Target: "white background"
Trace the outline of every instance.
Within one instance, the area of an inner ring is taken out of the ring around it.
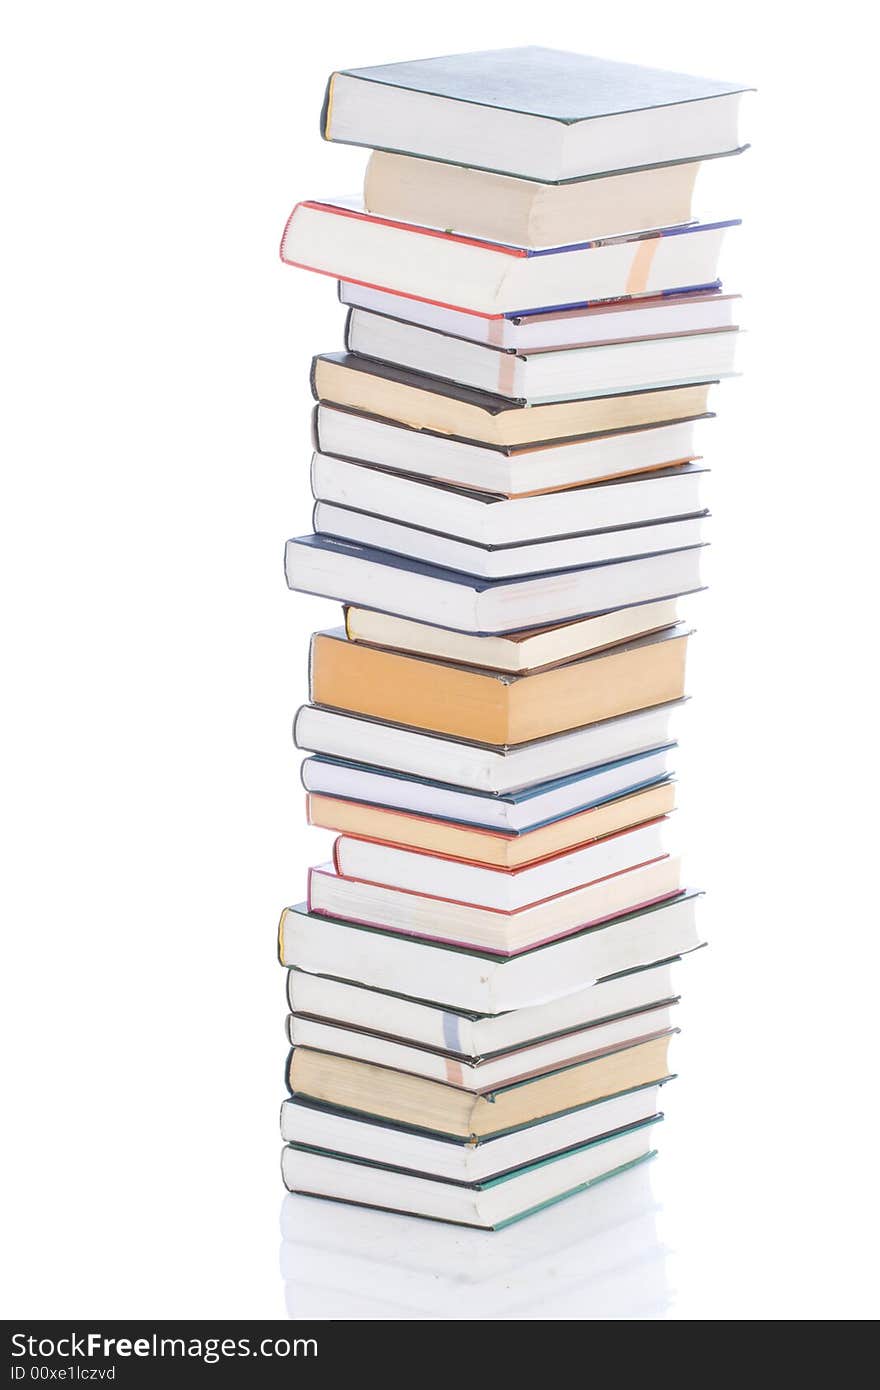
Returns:
[[[331,4],[162,0],[126,5],[88,1],[15,6],[2,45],[4,364],[2,535],[4,755],[3,999],[6,1316],[274,1317],[285,1313],[278,1258],[277,1108],[283,1094],[283,976],[273,957],[278,910],[302,896],[306,864],[325,858],[330,838],[306,829],[289,721],[304,696],[307,634],[337,621],[337,608],[287,593],[281,566],[284,537],[309,529],[308,359],[342,342],[333,282],[280,267],[276,249],[285,216],[297,198],[357,191],[366,155],[319,140],[318,113],[330,69],[529,41],[757,84],[747,127],[755,149],[713,171],[713,211],[746,217],[729,286],[747,292],[747,377],[724,388],[704,446],[713,471],[713,592],[699,611],[681,775],[681,829],[693,878],[710,889],[703,925],[712,947],[686,966],[677,1068],[656,1175],[674,1299],[658,1316],[717,1319],[867,1317],[876,1312],[877,836],[876,813],[877,555],[875,46],[863,6],[542,3]],[[601,1313],[586,1294],[576,1317]]]

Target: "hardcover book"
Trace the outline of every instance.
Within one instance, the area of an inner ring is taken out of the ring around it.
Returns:
[[[627,236],[577,243],[538,251],[454,235],[434,229],[377,218],[353,204],[309,201],[296,204],[284,229],[280,255],[285,264],[392,293],[491,318],[534,310],[567,308],[590,301],[705,286],[718,280],[718,264],[725,233],[738,224],[735,220],[667,228]]]
[[[704,518],[703,485],[708,471],[699,464],[682,464],[593,485],[516,498],[430,482],[319,453],[312,458],[311,477],[313,495],[337,511],[355,511],[368,517],[388,520],[449,541],[451,554],[456,544],[498,551],[511,548],[545,550],[552,560],[552,543],[572,542],[580,541],[587,550],[593,546],[594,560],[620,558],[626,554],[653,553],[695,543],[693,539],[666,546],[662,539],[699,535],[697,528],[666,531],[676,523]],[[570,567],[550,563],[536,567],[540,570]],[[423,552],[415,558],[429,559]]]
[[[476,1140],[429,1134],[409,1127],[377,1120],[300,1097],[288,1098],[281,1106],[281,1136],[286,1142],[396,1167],[428,1176],[460,1182],[485,1180],[524,1165],[573,1148],[619,1130],[658,1117],[662,1080],[579,1107],[569,1113],[521,1126],[500,1135]]]
[[[553,185],[419,158],[374,150],[368,163],[364,185],[364,205],[368,212],[384,218],[438,227],[457,233],[535,249],[640,230],[682,224],[691,220],[694,185],[701,163],[688,162]]]
[[[456,821],[392,809],[378,804],[309,793],[307,804],[308,823],[358,838],[402,846],[500,868],[516,868],[668,814],[674,808],[675,787],[668,779],[521,833],[493,831],[478,824],[463,824]]]
[[[315,399],[398,424],[490,447],[511,448],[549,444],[697,418],[706,414],[712,379],[696,385],[682,385],[525,407],[500,396],[440,380],[401,367],[348,353],[335,353],[316,356],[312,370],[312,388]],[[661,454],[658,463],[670,462],[680,455]]]
[[[535,46],[444,56],[335,72],[329,79],[321,121],[324,139],[402,153],[549,182],[562,182],[596,174],[738,152],[738,108],[744,84],[702,78]]]
[[[294,1145],[286,1146],[282,1156],[282,1174],[289,1190],[491,1230],[501,1230],[513,1222],[587,1188],[605,1178],[622,1173],[651,1157],[651,1125],[653,1120],[620,1133],[601,1137],[582,1147],[482,1182],[458,1183],[437,1180],[396,1169]]]
[[[389,316],[480,344],[522,352],[663,337],[678,333],[720,330],[735,326],[739,295],[721,293],[720,281],[698,288],[655,295],[636,295],[563,310],[539,310],[489,319],[343,281],[337,282],[340,303]]]
[[[511,910],[459,901],[342,876],[329,864],[310,869],[308,881],[308,901],[311,912],[443,944],[481,950],[499,957],[511,957],[554,942],[588,927],[595,927],[626,914],[670,900],[680,893],[681,860],[667,855],[634,866],[544,900]]]
[[[613,612],[582,620],[497,638],[474,637],[353,606],[344,609],[346,635],[349,639],[444,660],[520,674],[559,664],[674,625],[680,620],[680,604],[673,599]]]
[[[677,626],[543,672],[518,676],[455,665],[348,641],[342,629],[313,635],[310,662],[310,698],[314,703],[487,744],[513,746],[683,697],[688,632]]]
[[[471,634],[498,635],[602,613],[611,609],[666,599],[697,591],[701,586],[702,545],[535,575],[488,580],[331,536],[313,534],[288,540],[285,552],[285,574],[290,589],[335,599],[345,604],[356,601],[368,607]]]
[[[458,1010],[493,1016],[545,1003],[618,973],[665,961],[696,949],[700,944],[696,921],[697,891],[689,890],[654,906],[627,913],[608,922],[573,932],[560,940],[507,957],[489,951],[446,945],[309,911],[304,904],[284,910],[279,927],[280,963],[308,972],[439,1004]]]
[[[292,967],[288,972],[288,1000],[291,1012],[408,1041],[473,1061],[574,1031],[597,1027],[649,1009],[672,1005],[678,998],[672,976],[678,962],[674,959],[624,972],[545,1002],[492,1017],[438,1006],[425,1000],[409,998],[372,987],[316,975]]]
[[[476,343],[387,314],[351,308],[346,324],[345,341],[347,351],[508,398],[521,405],[534,405],[685,384],[696,384],[733,375],[738,332],[734,327],[617,342],[581,345],[568,348],[512,349]]]
[[[393,779],[403,775],[494,799],[511,796],[513,802],[528,802],[523,818],[509,821],[510,828],[522,828],[588,805],[655,776],[627,766],[627,759],[669,748],[684,701],[674,701],[524,744],[504,747],[469,742],[306,704],[296,714],[293,740],[300,749],[361,766],[365,775],[375,775],[378,767]],[[491,824],[509,824],[485,802],[487,820],[472,814],[469,818]],[[306,784],[309,789],[329,789],[327,779]],[[390,802],[424,810],[424,803],[398,802],[392,794]],[[596,782],[583,782],[583,773],[597,773]],[[415,788],[400,788],[400,795],[414,797]],[[540,798],[542,814],[536,816],[534,802]],[[429,800],[428,809],[449,803]],[[348,785],[335,780],[333,787]]]
[[[302,780],[311,800],[321,800],[326,816],[328,803],[337,808],[342,798],[351,809],[346,813],[349,824],[359,806],[362,815],[402,812],[409,817],[441,817],[450,828],[466,834],[473,828],[497,832],[509,844],[511,836],[527,839],[546,826],[554,838],[574,833],[574,824],[585,825],[593,811],[605,826],[612,817],[631,814],[626,808],[646,789],[651,790],[668,781],[675,745],[667,744],[599,765],[504,792],[454,785],[429,777],[320,754],[307,758],[302,765]],[[315,718],[303,716],[304,737],[311,742],[339,745],[346,734],[358,726],[359,720],[307,706]],[[433,735],[420,740],[429,753],[437,744],[437,768],[442,771],[444,750],[457,746]],[[551,759],[562,735],[531,745],[531,751],[542,750]],[[572,759],[583,746],[582,737],[590,733],[589,726],[569,742]],[[406,737],[406,730],[375,724],[373,729]],[[497,853],[485,848],[473,857]],[[530,746],[521,744],[519,752],[527,754]],[[497,750],[484,749],[485,754],[497,756]],[[546,835],[535,839],[547,844]],[[639,798],[639,807],[648,803]]]

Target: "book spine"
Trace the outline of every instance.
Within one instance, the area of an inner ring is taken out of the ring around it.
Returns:
[[[319,495],[319,490],[320,456],[317,451],[312,454],[310,462],[309,473],[309,477],[310,487],[313,498],[317,499]]]
[[[303,704],[296,712],[293,722],[292,730],[294,746],[304,751],[308,752],[312,751],[299,741],[299,728],[302,717],[306,714],[310,707],[308,704]]]
[[[285,907],[280,916],[277,937],[277,952],[279,963],[282,967],[286,967],[288,963],[285,959],[284,952],[284,932],[288,909]]]
[[[338,74],[334,72],[329,77],[325,91],[319,119],[319,128],[322,138],[328,141],[332,141],[331,125],[333,98],[333,91],[336,78]]]
[[[319,633],[313,633],[310,638],[309,645],[309,651],[307,673],[309,696],[310,701],[314,701],[314,688],[315,666],[317,644],[321,634]]]

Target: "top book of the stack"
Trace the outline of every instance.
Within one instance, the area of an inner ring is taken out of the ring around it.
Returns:
[[[738,110],[744,86],[537,47],[455,55],[337,72],[329,80],[321,124],[325,139],[551,184],[559,184],[627,170],[644,169],[738,153]]]

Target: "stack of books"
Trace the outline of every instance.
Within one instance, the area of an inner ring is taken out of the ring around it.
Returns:
[[[530,47],[334,73],[322,117],[324,138],[371,147],[362,203],[302,202],[293,210],[282,239],[282,260],[335,278],[348,312],[344,351],[314,358],[314,534],[287,542],[288,586],[342,602],[345,626],[312,637],[309,703],[295,719],[311,824],[336,833],[331,862],[311,869],[307,902],[283,912],[279,955],[288,972],[291,1098],[282,1105],[283,1175],[289,1190],[494,1230],[651,1157],[676,1021],[678,959],[698,946],[696,899],[670,846],[677,717],[686,697],[687,597],[700,589],[706,517],[696,433],[718,379],[733,373],[738,301],[718,281],[718,252],[733,224],[693,221],[692,194],[702,160],[738,153],[737,111],[743,87]]]

